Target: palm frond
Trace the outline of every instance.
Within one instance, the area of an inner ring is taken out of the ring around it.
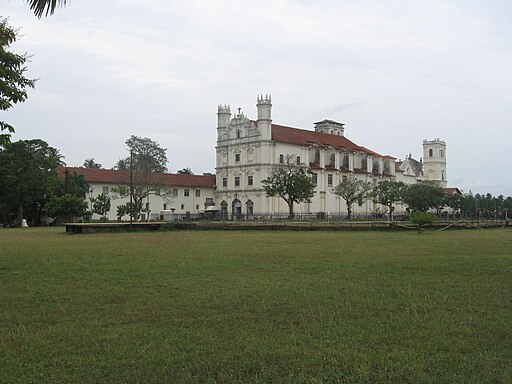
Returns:
[[[57,7],[65,6],[67,0],[26,0],[29,4],[31,9],[38,18],[40,18],[44,15],[45,16],[52,15]]]

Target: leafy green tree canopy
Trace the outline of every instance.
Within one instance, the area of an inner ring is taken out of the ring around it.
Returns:
[[[444,190],[434,182],[419,182],[409,186],[404,194],[403,201],[413,212],[425,212],[433,208],[437,208],[442,205],[444,197]]]
[[[21,55],[12,52],[8,50],[9,46],[16,41],[18,31],[14,29],[7,24],[7,20],[0,17],[0,110],[8,110],[16,104],[25,101],[27,97],[27,88],[34,88],[35,84],[35,80],[28,79],[23,75],[26,70],[25,65],[29,58],[27,54]],[[10,139],[10,134],[14,132],[14,126],[0,120],[0,146],[4,146]],[[5,131],[9,133],[1,133]]]
[[[92,203],[92,207],[93,213],[96,213],[102,216],[104,221],[105,219],[106,221],[106,216],[109,211],[110,211],[111,207],[111,200],[109,196],[105,194],[102,193],[95,198],[91,199]]]
[[[395,205],[401,202],[403,199],[404,194],[407,188],[407,184],[403,182],[392,180],[385,180],[380,182],[375,186],[373,188],[371,195],[375,198],[378,203],[383,205],[387,207],[388,209],[389,220],[391,221],[393,216],[393,212],[395,209]]]
[[[192,168],[187,167],[177,171],[178,174],[185,174],[192,175],[194,174],[191,169]]]
[[[54,217],[59,222],[66,221],[64,222],[72,221],[77,217],[82,217],[85,215],[87,207],[87,203],[81,198],[77,196],[69,194],[62,195],[64,196],[53,197],[49,199],[46,205],[47,212],[50,217]]]
[[[275,166],[271,171],[269,176],[265,179],[261,181],[267,196],[271,197],[276,196],[280,196],[288,204],[289,210],[289,217],[291,220],[294,216],[294,203],[309,202],[316,192],[314,183],[307,168],[297,165],[293,162],[294,156],[291,155],[286,157],[285,164]]]
[[[372,188],[372,184],[366,181],[358,179],[354,176],[350,176],[343,180],[333,189],[332,193],[341,197],[345,201],[347,208],[347,218],[351,220],[352,214],[352,207],[353,203],[361,200],[365,198]]]
[[[169,193],[163,181],[163,173],[167,171],[167,164],[166,149],[162,148],[157,142],[148,138],[144,138],[132,135],[126,142],[127,148],[130,156],[123,160],[118,161],[118,166],[122,166],[125,172],[124,175],[123,185],[112,189],[113,192],[122,197],[126,197],[131,195],[132,203],[132,208],[130,211],[136,220],[139,218],[144,206],[151,195],[159,194],[164,197]]]
[[[102,169],[102,164],[94,162],[94,158],[89,158],[91,159],[87,159],[83,162],[83,166],[84,168],[97,169]]]
[[[37,220],[47,199],[54,194],[58,181],[55,170],[58,166],[63,165],[62,158],[58,150],[50,146],[42,140],[36,139],[32,140],[22,140],[6,144],[4,148],[0,148],[0,200],[5,215],[17,217],[18,225],[23,218]],[[31,217],[24,217],[27,212],[31,212]]]

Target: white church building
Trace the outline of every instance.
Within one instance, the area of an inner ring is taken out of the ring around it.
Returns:
[[[223,217],[287,215],[288,207],[285,201],[279,197],[267,197],[261,182],[268,177],[275,166],[290,160],[310,168],[316,187],[316,192],[310,203],[296,204],[295,213],[311,214],[320,212],[332,215],[342,215],[346,213],[345,201],[332,193],[333,188],[344,179],[352,175],[375,184],[383,180],[397,180],[410,184],[422,180],[435,180],[443,187],[447,187],[446,158],[446,143],[439,139],[423,141],[423,158],[418,161],[409,156],[403,161],[399,161],[393,156],[381,154],[353,142],[346,137],[344,124],[330,120],[324,120],[314,123],[314,130],[300,129],[272,123],[272,102],[270,96],[258,96],[257,101],[257,120],[252,120],[239,111],[233,116],[229,105],[218,105],[216,160],[216,180],[215,201]],[[355,214],[371,214],[384,208],[369,200],[360,202],[352,209]]]

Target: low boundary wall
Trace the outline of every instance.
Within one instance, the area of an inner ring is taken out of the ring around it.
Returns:
[[[168,222],[147,222],[121,223],[69,223],[65,224],[67,233],[95,233],[151,231],[163,229],[192,230],[280,230],[303,231],[316,231],[385,230],[409,230],[422,231],[426,229],[440,230],[445,229],[489,228],[504,227],[509,225],[508,221],[478,221],[445,222],[436,222],[435,224],[423,227],[406,222],[372,221],[351,221],[332,223],[314,222],[267,222],[263,223],[257,222],[187,222],[183,221],[170,223]]]

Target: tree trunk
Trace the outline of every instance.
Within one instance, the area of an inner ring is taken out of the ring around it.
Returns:
[[[291,202],[288,202],[289,210],[289,219],[292,220],[293,220],[294,216],[293,205],[293,201],[289,201]]]
[[[347,202],[347,213],[348,211],[347,219],[349,220],[351,219],[352,207],[351,208],[352,204],[353,203],[348,204]]]
[[[389,221],[392,221],[392,216],[394,209],[394,207],[390,206],[388,206],[389,210]]]

